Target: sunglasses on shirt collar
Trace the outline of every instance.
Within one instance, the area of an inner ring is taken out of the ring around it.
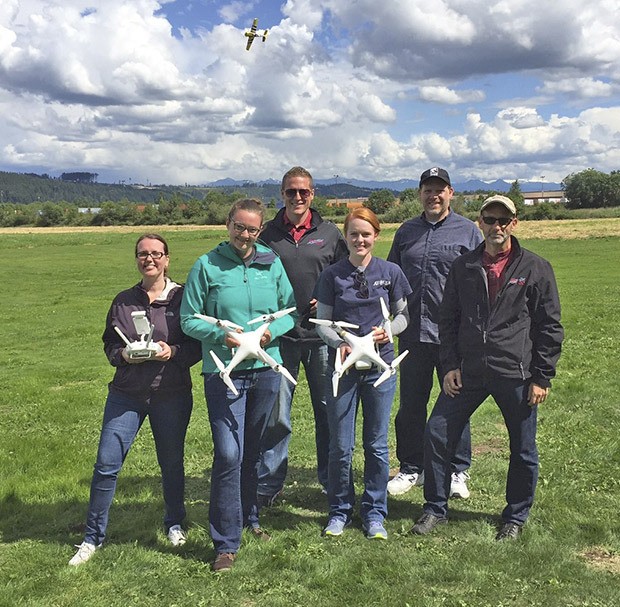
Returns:
[[[356,289],[356,297],[360,299],[369,299],[369,294],[368,283],[365,275],[361,272],[356,272],[353,277],[354,288]]]

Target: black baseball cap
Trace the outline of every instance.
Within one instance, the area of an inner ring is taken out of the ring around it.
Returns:
[[[419,184],[420,189],[424,182],[429,179],[435,177],[440,179],[446,183],[447,185],[451,186],[450,178],[448,173],[445,169],[438,167],[433,167],[421,173]]]

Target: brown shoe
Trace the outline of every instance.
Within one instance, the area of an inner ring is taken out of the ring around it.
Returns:
[[[265,531],[262,528],[258,527],[252,527],[250,530],[251,535],[256,538],[262,541],[266,542],[271,540],[271,536]]]
[[[213,564],[213,572],[219,572],[226,571],[230,570],[233,566],[235,555],[234,553],[218,553],[215,560]]]

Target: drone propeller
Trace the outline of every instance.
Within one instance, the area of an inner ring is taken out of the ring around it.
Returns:
[[[334,365],[334,371],[332,375],[332,389],[334,398],[337,397],[338,390],[339,380],[342,375],[342,365],[343,365],[339,349],[337,349],[335,354]]]
[[[266,351],[262,350],[259,353],[259,357],[262,361],[266,363],[275,371],[281,374],[290,381],[293,385],[297,385],[297,382],[283,365],[279,363],[269,354]]]
[[[233,330],[240,329],[244,328],[236,324],[231,321],[225,320],[221,320],[213,317],[195,313],[194,316],[207,322],[210,324],[215,325],[221,328],[229,329]]]
[[[250,320],[247,324],[249,325],[261,322],[265,323],[265,322],[269,323],[290,313],[296,310],[296,307],[292,307],[272,313],[264,314],[254,319]]]
[[[357,325],[343,321],[336,321],[325,319],[315,319],[311,318],[310,321],[311,322],[319,325],[326,326],[333,328],[349,328],[358,329],[360,325]]]
[[[394,359],[391,365],[392,368],[396,368],[404,358],[408,355],[409,351],[405,349],[398,357]]]
[[[286,368],[282,365],[277,364],[276,370],[280,373],[294,385],[297,385],[297,382]]]
[[[377,387],[392,375],[396,373],[396,369],[400,363],[408,354],[408,350],[404,350],[397,358],[395,358],[389,366],[381,375],[373,385],[373,387]]]
[[[235,396],[239,394],[229,374],[226,370],[226,368],[224,364],[215,353],[214,351],[210,351],[210,354],[217,368],[219,369],[220,373],[219,372],[220,377]]]
[[[391,323],[389,317],[389,311],[387,306],[382,296],[380,299],[382,312],[384,318],[383,327],[388,336],[389,342],[393,344],[393,336],[391,327]]]

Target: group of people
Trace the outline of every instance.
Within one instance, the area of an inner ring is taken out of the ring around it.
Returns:
[[[361,404],[364,465],[359,514],[367,538],[386,540],[387,498],[423,484],[426,504],[411,532],[424,535],[446,521],[449,497],[467,498],[471,448],[469,417],[490,394],[501,409],[510,437],[510,458],[503,523],[496,539],[517,538],[532,505],[537,478],[536,411],[548,394],[560,352],[563,335],[557,286],[549,263],[521,247],[512,233],[518,222],[512,200],[500,195],[489,197],[480,208],[479,227],[450,208],[453,191],[447,171],[435,166],[420,175],[421,216],[406,221],[397,231],[387,261],[372,255],[381,228],[375,213],[364,207],[351,210],[345,220],[343,233],[311,207],[315,188],[310,172],[295,166],[282,179],[283,208],[265,225],[263,204],[251,198],[234,202],[226,221],[229,239],[195,261],[184,287],[168,278],[169,253],[166,241],[158,234],[145,234],[136,242],[135,255],[141,282],[113,299],[103,337],[105,352],[116,371],[109,387],[91,490],[85,537],[69,564],[78,565],[89,560],[103,543],[118,474],[145,417],[149,418],[161,471],[165,506],[164,529],[172,546],[185,544],[183,444],[193,405],[190,367],[202,359],[205,397],[213,440],[209,516],[210,533],[215,549],[214,572],[232,569],[244,531],[262,541],[271,539],[259,522],[259,510],[274,504],[285,488],[295,384],[279,372],[282,365],[296,381],[303,363],[314,414],[318,481],[330,507],[324,536],[340,536],[352,522],[355,505],[352,459],[358,410]],[[395,360],[393,337],[398,335],[401,364],[400,404],[395,423],[399,472],[389,480],[388,432],[397,376],[381,377],[382,369],[358,363],[349,369],[332,392],[332,375],[353,351],[337,324],[343,321],[353,335],[366,336],[387,366]],[[241,360],[222,382],[222,364],[240,344],[235,335],[257,328],[248,322],[259,317],[270,319],[259,342],[266,356]],[[146,311],[156,347],[145,357],[133,357],[118,332],[138,341],[131,314]],[[443,389],[427,422],[427,409],[435,372]],[[293,314],[274,314],[294,307]],[[392,319],[388,329],[384,308]]]

